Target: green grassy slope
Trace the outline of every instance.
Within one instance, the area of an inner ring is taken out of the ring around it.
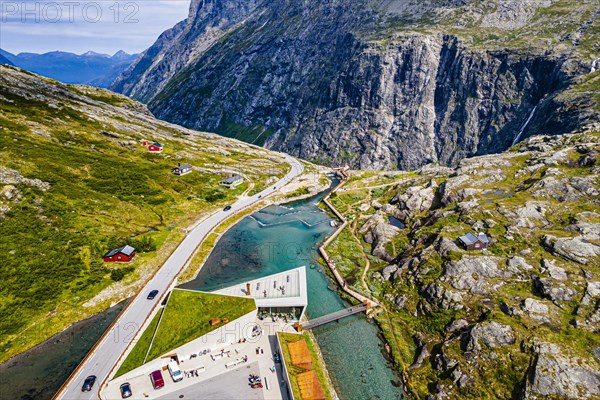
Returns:
[[[0,290],[0,362],[48,338],[75,321],[107,308],[116,301],[132,295],[135,291],[185,235],[185,228],[201,216],[233,201],[252,185],[256,191],[284,174],[289,166],[278,157],[267,151],[214,135],[198,133],[156,120],[138,103],[107,91],[80,86],[67,86],[11,67],[1,66],[0,71],[0,245],[4,256],[0,276],[3,284]],[[108,248],[130,242],[141,251],[134,261],[126,266],[104,264],[100,257]],[[242,172],[251,181],[231,191],[218,186],[222,170]],[[157,140],[166,145],[163,154],[149,154],[141,144],[142,139]],[[179,163],[189,162],[198,168],[192,173],[179,178],[170,172]]]
[[[124,374],[144,364],[144,362],[152,360],[170,351],[204,335],[224,325],[223,321],[214,326],[209,323],[212,318],[227,319],[231,322],[256,309],[255,301],[251,298],[244,298],[175,289],[172,292],[164,311],[158,313],[146,329],[118,371],[117,376]]]

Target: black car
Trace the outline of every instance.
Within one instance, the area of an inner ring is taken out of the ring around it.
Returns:
[[[120,388],[122,398],[128,398],[132,396],[132,393],[130,383],[126,382],[121,385]]]
[[[227,206],[222,210],[225,211],[229,211],[232,207],[231,206]]]
[[[81,390],[83,391],[81,392],[86,392],[91,391],[94,384],[97,378],[95,375],[91,375],[86,378],[84,382]]]
[[[147,297],[148,300],[153,300],[159,292],[158,290],[153,290],[150,292],[149,293]]]

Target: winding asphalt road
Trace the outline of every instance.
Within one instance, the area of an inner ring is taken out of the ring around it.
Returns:
[[[54,398],[67,400],[92,399],[98,399],[100,385],[106,380],[113,367],[117,363],[131,341],[138,333],[143,324],[154,308],[162,301],[162,297],[174,280],[191,257],[204,237],[224,219],[241,210],[256,203],[262,198],[277,191],[303,172],[303,165],[297,159],[285,154],[281,154],[291,166],[291,170],[276,184],[253,196],[240,199],[227,211],[219,211],[202,221],[190,232],[163,265],[141,290],[117,319],[112,328],[105,333],[93,349],[72,374]],[[89,375],[97,375],[97,380],[91,392],[82,392],[81,388],[84,380]],[[159,290],[159,295],[153,300],[146,300],[148,292],[154,289]]]

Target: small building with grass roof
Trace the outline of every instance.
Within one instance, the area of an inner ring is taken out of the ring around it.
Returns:
[[[158,312],[153,319],[119,368],[116,376],[120,376],[143,366],[147,368],[149,364],[156,364],[157,369],[171,359],[179,360],[186,359],[202,350],[214,350],[250,338],[253,330],[247,328],[254,325],[257,317],[257,308],[254,299],[249,297],[232,296],[174,288],[165,307]]]
[[[205,382],[210,386],[213,377],[223,374],[235,373],[237,368],[250,368],[253,363],[263,363],[266,359],[256,358],[268,347],[263,342],[258,348],[256,342],[265,341],[270,344],[271,330],[274,326],[275,332],[291,330],[293,322],[302,316],[307,304],[307,287],[305,266],[295,269],[238,284],[221,290],[206,292],[177,288],[172,290],[164,307],[159,307],[148,319],[134,338],[135,342],[124,355],[124,360],[116,366],[116,371],[101,390],[107,398],[118,398],[120,385],[126,382],[130,384],[133,391],[150,398],[162,397],[151,385],[149,374],[162,370],[166,386],[159,393],[166,393],[185,386]],[[310,344],[298,345],[297,352],[303,372],[316,367]],[[168,379],[172,361],[178,363],[184,377],[179,380]],[[265,315],[259,316],[259,311],[271,315],[272,319],[265,319]],[[305,387],[312,391],[307,377]],[[243,388],[248,382],[241,382]],[[293,336],[298,340],[303,336]],[[263,365],[261,370],[268,368]]]

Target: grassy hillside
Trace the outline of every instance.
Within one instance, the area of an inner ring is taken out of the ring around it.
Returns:
[[[0,247],[4,254],[0,277],[3,283],[0,293],[0,362],[5,360],[60,331],[75,321],[107,308],[115,302],[131,295],[168,255],[185,235],[185,229],[200,217],[231,202],[248,190],[257,191],[284,175],[289,167],[281,158],[265,150],[213,135],[191,131],[154,119],[141,104],[107,91],[81,86],[68,86],[7,66],[0,66]],[[104,264],[100,257],[107,249],[129,242],[140,250],[133,263],[124,266]],[[218,186],[224,171],[241,172],[250,180],[232,191]],[[142,139],[157,140],[165,145],[163,154],[149,154],[141,144]],[[195,166],[193,173],[179,178],[170,172],[174,166],[187,161]]]

